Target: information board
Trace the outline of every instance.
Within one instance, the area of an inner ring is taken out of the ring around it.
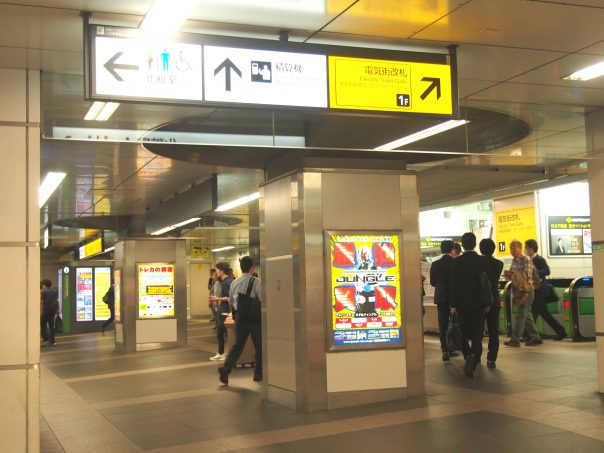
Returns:
[[[510,256],[509,246],[512,241],[517,240],[521,242],[524,247],[524,242],[529,239],[537,239],[537,231],[534,205],[506,210],[499,210],[495,212],[495,232],[497,244],[497,256],[504,257]]]
[[[99,254],[104,251],[104,242],[102,236],[96,239],[80,247],[79,246],[78,255],[79,259],[85,259]]]
[[[117,322],[121,322],[121,269],[115,269],[114,272],[114,298],[115,315],[114,320]]]
[[[98,267],[94,269],[94,288],[95,314],[94,318],[98,321],[110,319],[110,313],[109,306],[103,302],[103,298],[111,286],[111,267]]]
[[[330,316],[331,331],[330,340],[330,350],[369,349],[402,346],[403,338],[401,318],[401,290],[399,260],[399,234],[377,232],[346,234],[347,233],[327,233],[327,241],[329,262]]]
[[[143,264],[138,264],[138,314],[139,318],[161,318],[174,316],[174,265],[169,263],[147,263]]]
[[[93,293],[93,267],[80,267],[76,269],[76,321],[93,321],[93,306],[94,302]]]
[[[549,256],[559,257],[588,255],[592,255],[592,246],[591,225],[590,216],[547,216],[549,244]]]

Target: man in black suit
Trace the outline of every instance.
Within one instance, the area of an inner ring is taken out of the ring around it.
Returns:
[[[443,361],[449,361],[450,357],[450,352],[448,351],[446,339],[450,313],[449,298],[449,293],[451,266],[453,259],[451,255],[454,245],[451,240],[443,240],[440,247],[443,257],[433,262],[430,269],[430,284],[435,288],[434,297],[434,302],[437,306],[440,341]]]
[[[482,352],[483,320],[484,313],[489,312],[490,306],[484,307],[481,298],[481,291],[480,274],[485,272],[488,277],[490,271],[488,262],[486,258],[477,254],[474,250],[476,246],[476,236],[472,233],[465,233],[462,237],[463,254],[452,262],[450,285],[450,305],[452,314],[457,314],[460,319],[460,325],[462,333],[462,343],[464,356],[466,360],[464,371],[467,377],[472,377]],[[469,339],[472,346],[467,345]]]
[[[492,369],[496,367],[496,360],[498,355],[499,345],[499,329],[500,309],[501,309],[498,285],[502,272],[504,266],[503,262],[493,257],[496,246],[492,239],[482,239],[479,245],[480,253],[487,259],[489,266],[489,280],[491,285],[491,289],[493,293],[493,304],[490,309],[485,315],[489,336],[487,360],[487,367]]]
[[[530,239],[525,242],[525,254],[530,257],[541,278],[543,283],[539,288],[534,291],[534,300],[532,306],[533,319],[536,321],[539,315],[557,333],[553,340],[563,340],[567,335],[563,326],[548,312],[546,299],[548,287],[545,282],[545,278],[550,275],[550,269],[545,259],[538,254],[538,245],[535,239]]]
[[[562,255],[566,254],[566,249],[564,245],[564,240],[561,238],[559,238],[557,242],[557,246],[555,252],[556,255]]]

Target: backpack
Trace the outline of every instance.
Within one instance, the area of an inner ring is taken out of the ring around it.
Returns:
[[[251,292],[254,284],[255,276],[250,279],[246,293],[238,293],[237,304],[237,310],[239,321],[254,324],[260,324],[261,320],[261,302],[259,299],[251,297]]]

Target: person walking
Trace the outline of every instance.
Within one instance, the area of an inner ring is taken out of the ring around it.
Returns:
[[[543,343],[536,328],[532,313],[532,305],[534,298],[533,271],[533,262],[529,257],[523,254],[523,247],[520,241],[515,240],[510,243],[510,252],[513,257],[513,261],[509,270],[504,273],[505,278],[512,281],[512,294],[513,302],[517,309],[514,320],[511,339],[503,343],[509,347],[520,347],[520,337],[526,328],[528,338],[526,344],[528,346],[535,346]]]
[[[110,311],[110,317],[102,325],[102,335],[108,326],[114,321],[115,317],[115,298],[114,287],[112,284],[103,297],[103,301],[108,307]]]
[[[212,317],[211,318],[214,322],[213,330],[217,330],[219,322],[220,303],[215,301],[222,296],[222,285],[217,273],[215,271],[212,275],[213,284],[210,290],[210,294],[208,300],[208,304],[212,313]]]
[[[464,370],[466,376],[472,377],[482,354],[483,320],[483,314],[489,310],[490,306],[484,306],[481,297],[481,274],[485,273],[488,277],[490,269],[486,258],[477,254],[474,250],[476,246],[476,236],[469,231],[462,236],[462,246],[465,252],[451,262],[450,299],[451,314],[459,316],[462,335],[462,351],[466,360]],[[467,343],[471,340],[471,346]]]
[[[433,262],[430,269],[430,284],[435,288],[434,295],[434,302],[437,306],[440,343],[442,354],[442,361],[449,361],[451,356],[447,346],[447,332],[450,314],[450,307],[449,303],[450,295],[451,265],[454,259],[451,255],[454,245],[453,241],[449,240],[445,240],[441,242],[440,249],[442,254],[441,258]]]
[[[216,270],[215,268],[211,268],[210,271],[210,276],[208,282],[208,289],[210,292],[210,297],[212,294],[212,289],[217,279]],[[212,323],[217,321],[217,317],[215,316],[215,312],[214,307],[211,303],[209,306],[211,315],[209,322]]]
[[[259,312],[257,318],[252,317],[246,318],[248,310],[240,309],[239,304],[241,298],[246,297],[245,303],[249,303],[251,298],[258,306],[261,302],[261,296],[260,279],[254,276],[255,270],[253,257],[245,256],[240,261],[242,275],[233,282],[231,286],[229,300],[235,313],[235,329],[236,337],[235,342],[230,350],[223,366],[218,369],[219,373],[219,381],[225,385],[228,385],[228,377],[232,370],[235,366],[243,350],[249,335],[251,336],[255,351],[254,375],[253,380],[258,383],[263,380],[262,365],[262,338]]]
[[[537,270],[540,277],[544,283],[539,288],[534,291],[534,299],[532,307],[532,312],[535,323],[540,315],[543,319],[556,333],[554,340],[559,341],[564,339],[567,335],[564,328],[548,311],[546,299],[548,292],[548,287],[545,283],[545,278],[550,275],[550,269],[545,259],[538,254],[538,245],[535,239],[530,239],[525,242],[525,254],[531,259],[534,266]]]
[[[43,342],[42,347],[51,346],[56,346],[55,335],[55,318],[58,311],[58,295],[57,290],[52,288],[52,283],[48,278],[41,281],[41,331],[43,338]]]
[[[487,260],[489,267],[489,280],[493,294],[493,304],[488,312],[484,314],[486,322],[489,336],[487,359],[487,367],[491,369],[496,368],[496,363],[499,347],[499,328],[500,310],[501,308],[499,294],[498,285],[504,265],[503,262],[493,257],[496,247],[495,242],[491,239],[482,239],[479,245],[480,252]]]
[[[218,307],[218,318],[216,331],[218,340],[218,351],[214,356],[210,357],[210,360],[225,360],[225,355],[224,354],[227,331],[225,324],[226,319],[230,313],[229,298],[230,288],[233,281],[230,265],[226,262],[219,262],[216,266],[216,273],[221,283],[221,292],[219,297],[210,297],[211,302],[216,303]]]

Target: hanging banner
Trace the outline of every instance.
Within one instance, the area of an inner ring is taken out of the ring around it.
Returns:
[[[549,256],[557,257],[591,255],[592,251],[591,223],[590,216],[547,216],[549,244]]]
[[[510,255],[509,246],[512,241],[517,240],[521,242],[524,247],[524,242],[529,239],[537,239],[537,230],[534,205],[506,210],[501,210],[495,211],[495,232],[497,244],[497,256],[502,257],[506,257]]]
[[[139,318],[161,318],[174,316],[174,265],[169,263],[138,264],[138,314]]]
[[[330,291],[330,316],[331,332],[329,340],[331,350],[372,349],[402,346],[401,303],[401,290],[399,260],[399,235],[395,233],[372,232],[350,234],[328,233],[326,243],[329,247]]]

